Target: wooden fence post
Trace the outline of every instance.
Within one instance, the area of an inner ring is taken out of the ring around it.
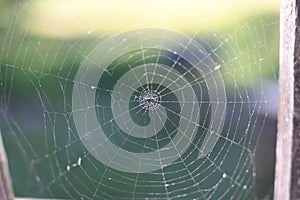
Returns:
[[[276,166],[274,199],[277,200],[300,199],[300,19],[299,6],[300,0],[281,0],[280,25],[280,63],[279,86],[280,101],[279,106],[277,143],[276,152]]]
[[[11,179],[9,172],[7,158],[3,143],[2,139],[1,130],[0,131],[0,199],[3,200],[10,200],[14,199],[14,194]]]

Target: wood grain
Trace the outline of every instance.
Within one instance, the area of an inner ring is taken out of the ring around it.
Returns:
[[[276,154],[276,166],[274,198],[276,200],[280,200],[299,199],[300,183],[299,179],[300,161],[299,139],[300,137],[300,88],[299,50],[300,52],[299,33],[299,0],[281,0],[280,25],[280,58],[279,91],[280,94],[278,120],[278,128]]]
[[[7,158],[3,143],[1,134],[1,130],[0,132],[0,199],[3,200],[10,200],[14,199],[14,194],[10,176],[8,166]]]

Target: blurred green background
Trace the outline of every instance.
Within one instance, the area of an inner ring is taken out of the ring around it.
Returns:
[[[216,166],[209,167],[209,163],[201,160],[195,164],[201,166],[198,170],[204,177],[198,177],[206,197],[210,199],[253,199],[256,195],[259,199],[272,197],[274,173],[274,150],[276,127],[279,30],[279,1],[264,0],[246,1],[190,1],[125,1],[115,0],[111,1],[47,0],[27,0],[16,1],[0,0],[0,126],[8,156],[16,196],[23,196],[79,199],[142,198],[167,198],[163,188],[162,171],[152,174],[144,174],[140,175],[123,173],[107,168],[90,155],[80,142],[72,121],[71,104],[73,80],[77,70],[86,55],[102,41],[120,32],[147,27],[155,27],[176,30],[194,38],[210,52],[215,62],[220,64],[223,78],[225,82],[228,101],[227,116],[222,133],[245,148],[236,147],[226,140],[220,139],[214,151],[210,156],[215,165],[225,170],[231,179],[218,182],[222,174],[215,172]],[[164,173],[172,175],[168,180],[178,180],[178,185],[170,188],[173,196],[188,194],[190,198],[196,198],[197,194],[188,179],[184,180],[185,172],[174,174],[171,166]],[[66,167],[77,161],[82,156],[82,166],[73,168],[70,173]],[[247,190],[243,190],[243,185],[247,185]],[[233,104],[240,101],[245,103]]]

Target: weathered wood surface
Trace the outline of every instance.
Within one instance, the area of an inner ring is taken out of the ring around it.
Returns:
[[[279,86],[280,101],[278,119],[278,128],[276,154],[276,166],[274,199],[279,200],[300,199],[300,130],[300,33],[299,4],[300,0],[281,0],[280,27],[280,63]]]
[[[14,194],[10,176],[8,166],[7,158],[3,143],[1,134],[1,130],[0,132],[0,199],[3,200],[10,200],[14,199]]]
[[[294,84],[294,125],[293,138],[292,165],[291,188],[291,199],[300,199],[300,5],[300,1],[298,0],[296,2],[296,25],[295,40],[294,63],[294,75],[295,79]]]

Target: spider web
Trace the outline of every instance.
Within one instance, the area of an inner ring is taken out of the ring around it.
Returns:
[[[45,22],[40,32],[29,27],[35,20],[36,11],[27,1],[3,2],[7,9],[0,28],[0,112],[0,126],[8,156],[16,196],[73,199],[248,199],[271,198],[273,191],[274,140],[277,108],[276,103],[278,55],[278,10],[261,12],[250,8],[238,18],[234,18],[225,28],[210,21],[212,16],[198,20],[191,30],[178,29],[158,24],[150,27],[139,22],[117,31],[109,24],[103,22],[105,29],[97,32],[97,21],[92,19],[87,31],[77,36],[60,35],[59,31],[51,33],[55,28]],[[120,17],[111,20],[118,24]],[[77,29],[82,19],[77,19]]]

